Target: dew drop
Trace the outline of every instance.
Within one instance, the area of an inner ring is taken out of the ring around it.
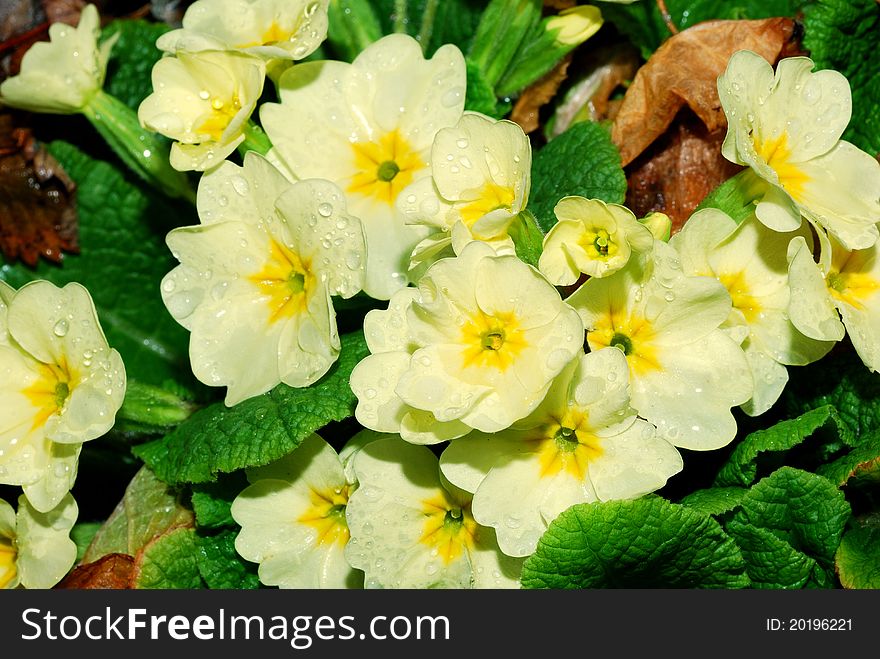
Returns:
[[[61,319],[54,324],[53,330],[54,334],[59,337],[64,337],[67,333],[69,329],[69,324],[67,320]]]
[[[319,214],[323,217],[328,217],[333,213],[333,208],[331,204],[325,202],[320,204],[319,204],[317,209]]]

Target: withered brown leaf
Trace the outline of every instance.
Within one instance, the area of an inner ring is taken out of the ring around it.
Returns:
[[[721,153],[721,145],[726,133],[726,127],[710,132],[691,110],[685,109],[678,113],[670,127],[627,167],[628,188],[625,204],[640,218],[652,211],[665,212],[672,221],[672,233],[677,232],[699,204],[712,189],[743,168],[726,160]]]
[[[40,256],[54,262],[61,262],[64,252],[78,253],[78,220],[75,185],[57,161],[37,142],[28,128],[17,126],[11,113],[0,113],[0,248],[6,261],[20,260],[31,266],[35,266]]]
[[[126,554],[112,553],[101,557],[93,562],[75,567],[55,588],[58,589],[132,589],[135,558]]]
[[[523,131],[527,134],[537,129],[540,125],[539,115],[541,108],[554,98],[559,88],[567,77],[567,71],[573,55],[569,53],[547,73],[523,91],[511,111],[510,120],[520,125]]]
[[[612,139],[620,150],[623,165],[630,163],[669,127],[679,110],[686,105],[697,115],[710,133],[727,126],[717,93],[716,79],[724,70],[731,55],[738,50],[749,49],[774,63],[794,33],[794,20],[782,17],[759,20],[717,20],[700,23],[671,37],[657,50],[637,73],[625,96],[612,126]]]

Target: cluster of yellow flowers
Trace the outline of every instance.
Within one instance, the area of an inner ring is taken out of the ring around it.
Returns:
[[[205,384],[227,387],[227,406],[264,393],[280,383],[305,388],[323,377],[340,351],[333,299],[363,294],[388,306],[367,312],[363,327],[370,353],[351,372],[357,420],[364,428],[338,452],[315,434],[279,462],[246,470],[250,484],[232,504],[240,556],[258,563],[261,582],[282,587],[517,587],[520,567],[556,515],[575,503],[632,498],[657,490],[684,467],[679,449],[702,451],[726,447],[737,434],[733,408],[759,416],[776,403],[788,379],[787,367],[817,361],[846,333],[869,370],[880,369],[880,263],[876,257],[880,211],[880,163],[839,138],[850,120],[849,83],[836,71],[816,71],[807,57],[783,59],[775,69],[755,53],[738,51],[717,83],[729,126],[722,154],[752,170],[755,212],[739,224],[716,208],[699,211],[672,238],[663,218],[639,219],[623,206],[575,196],[560,198],[536,268],[520,259],[509,230],[527,211],[533,153],[519,125],[465,110],[466,64],[458,48],[446,44],[426,60],[417,41],[401,33],[383,37],[351,61],[301,61],[326,39],[328,0],[199,0],[185,13],[183,28],[164,35],[156,45],[166,53],[153,69],[153,92],[139,108],[141,125],[172,139],[171,166],[202,172],[196,203],[201,224],[172,230],[166,243],[180,264],[161,281],[161,293],[170,314],[189,331],[192,371]],[[54,528],[69,529],[76,512],[70,489],[81,442],[108,431],[126,388],[121,360],[104,342],[86,291],[73,285],[60,292],[39,283],[14,291],[0,288],[0,411],[0,482],[22,484],[28,501],[18,506],[19,528],[46,528],[40,515],[55,515]],[[15,537],[12,511],[0,508],[0,585],[17,572],[2,539]],[[29,85],[23,79],[0,90],[7,101]],[[267,78],[279,100],[258,105]],[[268,142],[255,141],[257,112]],[[106,53],[92,44],[90,58],[106,62]],[[241,166],[225,159],[237,150],[244,154]],[[44,574],[62,575],[60,557]]]

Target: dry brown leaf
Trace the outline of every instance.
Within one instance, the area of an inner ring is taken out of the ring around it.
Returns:
[[[770,18],[762,20],[719,20],[700,23],[669,38],[651,57],[636,75],[623,100],[612,127],[612,139],[620,150],[623,166],[631,162],[669,127],[679,110],[687,104],[711,132],[726,127],[726,120],[717,94],[716,79],[724,70],[731,55],[738,50],[750,49],[774,64],[794,33],[795,22],[788,18]]]
[[[687,109],[680,112],[669,129],[627,168],[628,187],[625,205],[641,218],[652,210],[666,213],[672,221],[672,233],[677,232],[707,194],[718,185],[743,169],[722,157],[720,148],[726,133],[726,129],[718,129],[711,133],[694,113]]]
[[[572,84],[562,100],[556,103],[552,128],[549,137],[555,137],[565,131],[577,120],[586,119],[597,122],[613,119],[619,109],[620,100],[611,98],[618,89],[625,88],[633,78],[639,68],[640,58],[637,50],[627,44],[616,43],[609,45],[588,49],[583,60],[575,58],[568,72],[571,77],[583,76]]]
[[[60,583],[55,586],[56,589],[133,589],[134,557],[119,552],[106,555],[91,563],[79,566],[70,572]]]
[[[0,250],[7,261],[21,260],[31,266],[35,266],[40,256],[55,262],[61,262],[63,252],[78,253],[78,226],[75,199],[75,185],[55,159],[37,143],[29,129],[15,126],[11,113],[2,113],[0,117]]]
[[[569,53],[550,71],[524,90],[515,104],[510,115],[510,120],[520,125],[523,131],[527,134],[537,129],[540,125],[539,115],[541,108],[554,98],[561,85],[567,77],[567,71],[572,59],[572,53]]]

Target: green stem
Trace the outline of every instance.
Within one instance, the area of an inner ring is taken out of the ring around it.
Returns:
[[[136,112],[114,97],[103,91],[99,91],[83,109],[82,113],[119,157],[135,174],[158,190],[171,197],[183,198],[194,204],[196,195],[185,173],[171,167],[169,159],[169,146],[160,136],[143,128],[140,124]]]
[[[128,380],[125,396],[122,406],[117,414],[118,419],[146,427],[163,428],[174,426],[187,419],[197,409],[195,404],[165,389],[134,380]]]
[[[394,5],[394,32],[399,33],[406,33],[407,31],[406,25],[408,21],[407,8],[408,0],[395,0]]]
[[[238,152],[243,156],[249,151],[255,151],[261,155],[265,156],[272,147],[272,144],[264,130],[251,119],[249,119],[244,129],[245,140],[238,146]]]
[[[439,0],[427,0],[423,14],[419,32],[417,38],[423,50],[426,54],[432,34],[436,15],[439,3]]]

